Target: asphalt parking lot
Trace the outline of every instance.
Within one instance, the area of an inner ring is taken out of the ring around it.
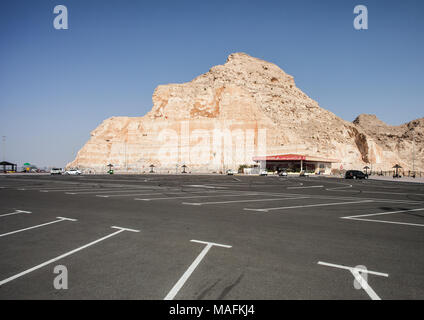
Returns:
[[[0,176],[0,299],[424,299],[424,185],[385,181],[353,180],[319,177],[278,177],[199,175],[163,175],[17,176]],[[54,268],[59,265],[65,266],[68,272],[68,289],[56,289]]]

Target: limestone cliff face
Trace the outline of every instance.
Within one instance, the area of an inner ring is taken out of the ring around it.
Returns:
[[[334,168],[361,168],[367,163],[372,163],[374,168],[389,169],[400,159],[396,145],[380,143],[379,137],[359,122],[350,123],[323,109],[297,87],[293,78],[274,64],[255,58],[243,53],[230,54],[225,64],[213,67],[206,73],[187,83],[163,85],[158,86],[153,94],[153,109],[141,118],[116,117],[106,120],[91,134],[91,138],[68,166],[103,171],[108,163],[135,171],[148,171],[149,164],[154,164],[157,171],[175,172],[177,164],[185,164],[194,172],[217,172],[251,163],[253,155],[268,155],[284,153],[295,153],[340,160],[333,164]],[[393,153],[387,157],[389,149]]]
[[[412,170],[413,161],[416,169],[422,171],[424,167],[424,118],[417,119],[399,126],[390,126],[378,119],[375,115],[361,114],[352,123],[363,129],[366,134],[373,139],[383,152],[385,161],[392,163],[398,163],[406,170]]]

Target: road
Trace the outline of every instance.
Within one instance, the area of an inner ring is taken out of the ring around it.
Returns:
[[[201,175],[151,175],[27,176],[5,175],[0,177],[0,299],[324,299],[424,299],[424,185],[398,182],[365,180],[360,181],[321,177],[277,177]],[[58,276],[68,289],[56,289]]]

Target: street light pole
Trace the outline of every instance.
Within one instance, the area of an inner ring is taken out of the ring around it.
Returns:
[[[415,134],[413,130],[413,136],[412,141],[413,145],[412,156],[412,170],[414,174],[415,171]]]
[[[2,160],[5,161],[6,159],[6,155],[5,157],[6,151],[6,136],[2,136],[3,147],[3,151]]]
[[[124,144],[124,149],[125,153],[124,157],[125,171],[128,172],[127,159],[127,142],[125,139]]]

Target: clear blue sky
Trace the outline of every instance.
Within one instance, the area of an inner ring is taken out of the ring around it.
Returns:
[[[198,0],[194,1],[78,0],[30,0],[26,1],[2,0],[0,6],[0,135],[7,135],[6,154],[7,160],[19,163],[29,162],[42,166],[63,166],[70,161],[89,138],[89,132],[105,119],[112,116],[142,116],[152,107],[151,96],[155,87],[160,84],[186,82],[207,71],[212,66],[224,63],[229,53],[242,52],[275,63],[294,77],[298,87],[326,108],[346,120],[352,121],[359,113],[373,113],[389,124],[397,125],[423,116],[424,86],[424,1],[355,0],[267,1]],[[356,31],[353,27],[353,8],[359,4],[367,5],[369,12],[369,30]],[[55,30],[53,26],[53,7],[61,4],[66,5],[69,12],[69,30]]]

